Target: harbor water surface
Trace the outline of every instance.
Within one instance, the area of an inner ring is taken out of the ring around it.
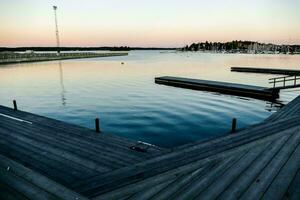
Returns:
[[[99,116],[102,130],[105,134],[112,134],[157,145],[163,147],[173,147],[191,142],[227,134],[231,131],[231,120],[237,117],[239,129],[262,121],[276,111],[281,103],[286,104],[300,93],[300,89],[294,89],[281,92],[279,103],[273,103],[252,99],[207,92],[184,89],[154,84],[154,78],[160,76],[175,76],[240,83],[245,84],[269,87],[268,79],[277,76],[271,75],[229,72],[232,66],[300,69],[300,55],[257,55],[233,54],[193,53],[189,52],[185,53],[170,51],[131,51],[128,56],[104,58],[95,58],[7,65],[0,65],[0,104],[11,107],[13,98],[17,100],[19,109],[94,129],[94,119]]]

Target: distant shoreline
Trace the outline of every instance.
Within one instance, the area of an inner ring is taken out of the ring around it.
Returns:
[[[11,51],[15,52],[34,51],[58,51],[56,50],[65,51],[122,51],[141,50],[176,50],[179,48],[166,48],[146,47],[128,47],[124,46],[126,47],[59,47],[61,48],[53,47],[0,47],[0,52]]]
[[[270,43],[266,44],[267,43],[261,43],[253,41],[240,41],[234,40],[236,41],[226,42],[211,42],[205,41],[207,42],[194,43],[190,45],[186,45],[185,47],[181,48],[181,51],[208,51],[220,53],[237,53],[258,54],[296,54],[300,53],[300,45],[279,45]]]

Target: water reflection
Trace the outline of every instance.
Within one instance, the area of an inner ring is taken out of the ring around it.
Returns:
[[[60,80],[61,94],[60,92],[61,96],[61,101],[63,106],[66,106],[66,100],[67,100],[65,96],[66,92],[64,84],[64,80],[63,67],[61,61],[58,62],[59,70],[59,76]]]
[[[278,102],[266,102],[265,110],[271,112],[275,112],[281,109],[284,105],[282,102],[276,101]]]

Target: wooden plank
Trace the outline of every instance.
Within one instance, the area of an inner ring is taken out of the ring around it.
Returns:
[[[11,109],[1,106],[0,107],[0,112],[14,117],[18,117],[25,120],[30,121],[37,125],[48,129],[52,129],[58,132],[64,132],[64,134],[68,134],[73,137],[84,138],[99,144],[104,147],[109,147],[110,149],[114,147],[121,149],[128,152],[128,155],[135,155],[138,157],[146,158],[160,154],[164,149],[153,146],[144,145],[136,142],[110,135],[104,134],[97,134],[96,132],[86,128],[73,125],[59,121],[35,115],[21,111],[14,111]],[[135,145],[142,146],[147,149],[147,153],[143,153],[134,151],[128,148]]]
[[[300,75],[300,70],[283,69],[267,68],[263,68],[245,67],[231,67],[231,71],[238,72],[255,73],[271,74],[286,75]]]
[[[25,129],[30,129],[33,133],[34,134],[41,134],[42,131],[44,135],[45,134],[49,135],[52,137],[56,136],[68,138],[68,140],[72,140],[81,141],[80,144],[84,143],[90,145],[95,148],[100,149],[102,153],[108,152],[112,152],[115,156],[116,155],[120,154],[117,159],[123,160],[121,159],[127,156],[128,157],[133,157],[130,159],[136,159],[141,160],[137,154],[142,155],[142,153],[137,152],[130,150],[128,146],[124,146],[121,148],[117,148],[120,146],[116,146],[110,143],[111,142],[106,140],[102,141],[104,139],[102,138],[95,138],[85,137],[84,133],[81,133],[79,138],[78,135],[62,130],[58,130],[55,128],[48,129],[48,126],[47,128],[34,123],[32,124],[27,124],[16,121],[8,120],[10,119],[0,118],[7,123],[3,122],[5,126],[9,125],[14,123],[15,127],[12,125],[13,128],[17,128],[19,127]],[[116,148],[120,149],[118,150],[120,151],[116,151]]]
[[[216,92],[233,95],[250,97],[254,98],[263,99],[270,99],[268,100],[277,99],[279,96],[279,90],[266,88],[255,86],[240,84],[223,82],[206,80],[195,79],[176,77],[164,76],[166,77],[159,77],[155,78],[155,83],[184,88],[199,90],[203,90]]]
[[[16,135],[12,134],[13,133],[8,133],[10,137],[28,144],[38,148],[43,149],[43,151],[49,152],[56,155],[60,155],[63,158],[67,160],[70,160],[78,164],[83,164],[84,162],[85,167],[90,168],[88,169],[99,171],[97,172],[102,172],[109,171],[109,168],[107,168],[103,166],[98,165],[93,161],[87,159],[81,156],[68,151],[65,151],[60,148],[57,146],[52,145],[45,143],[43,143],[38,140],[32,139],[28,137],[21,136],[20,134]]]
[[[56,147],[69,152],[71,151],[72,153],[83,156],[92,160],[96,161],[109,168],[117,168],[125,165],[130,162],[133,163],[137,162],[128,159],[124,160],[124,159],[118,157],[114,158],[115,157],[113,153],[107,153],[104,151],[92,149],[91,145],[83,145],[83,143],[77,142],[73,142],[73,138],[68,138],[60,137],[56,138],[55,133],[51,130],[35,129],[31,126],[26,126],[25,129],[19,126],[17,121],[15,125],[11,127],[4,128],[13,132],[17,130],[20,132],[14,134],[19,134],[43,143],[49,144]]]
[[[11,156],[17,159],[21,162],[25,162],[30,166],[34,168],[40,166],[42,170],[44,168],[46,172],[51,172],[50,168],[51,169],[56,170],[52,173],[55,175],[64,177],[67,181],[67,177],[73,176],[74,178],[78,178],[83,177],[83,173],[86,176],[90,176],[95,175],[95,171],[91,170],[84,166],[84,163],[80,164],[75,163],[70,160],[64,159],[58,155],[53,154],[44,150],[19,141],[4,134],[4,130],[0,129],[2,133],[0,136],[1,140],[0,142],[1,146],[0,151],[4,154]],[[66,162],[68,164],[66,167]]]
[[[0,171],[0,181],[5,183],[5,184],[9,185],[9,187],[13,188],[20,193],[24,194],[28,199],[37,200],[44,200],[53,199],[55,198],[52,194],[48,193],[37,187],[28,182],[21,178],[11,173],[5,169],[1,168]]]
[[[158,192],[162,190],[166,187],[171,183],[174,181],[172,180],[168,180],[170,181],[166,181],[157,185],[155,185],[150,188],[149,188],[145,191],[141,191],[138,193],[137,193],[129,198],[129,200],[135,200],[148,199],[155,195]],[[117,198],[116,200],[118,200]]]
[[[90,134],[89,141],[85,143],[84,137],[79,127],[74,141],[74,136],[69,130],[67,135],[64,129],[69,127],[68,126],[64,127],[64,123],[59,122],[60,126],[58,131],[56,120],[52,120],[53,124],[49,126],[40,126],[41,122],[37,123],[34,121],[29,124],[5,118],[1,115],[0,127],[4,126],[6,131],[0,136],[6,136],[5,141],[9,140],[16,144],[17,140],[19,150],[16,152],[10,152],[11,150],[8,144],[6,153],[8,153],[14,157],[24,161],[29,165],[35,169],[39,169],[40,172],[45,173],[51,176],[56,180],[58,180],[67,185],[67,183],[61,180],[69,180],[69,182],[77,182],[58,173],[60,168],[50,170],[50,175],[47,171],[45,166],[37,160],[35,162],[29,155],[25,155],[20,148],[26,149],[31,148],[30,152],[35,151],[34,155],[35,159],[39,159],[47,163],[47,159],[50,163],[50,165],[55,164],[58,166],[58,162],[53,162],[53,158],[60,159],[61,169],[65,169],[68,172],[76,172],[73,170],[68,170],[68,166],[62,163],[71,163],[67,160],[73,159],[72,163],[78,166],[82,164],[87,165],[86,161],[90,162],[90,159],[83,162],[78,162],[73,160],[74,153],[81,155],[90,158],[94,155],[94,159],[98,160],[102,162],[106,152],[106,150],[111,150],[111,157],[107,157],[111,159],[117,155],[115,161],[117,162],[126,161],[126,165],[132,163],[138,162],[142,158],[139,156],[144,154],[130,150],[127,146],[122,146],[121,151],[115,147],[121,146],[123,142],[119,139],[112,139],[113,143],[118,145],[112,145],[108,148],[109,144],[107,144],[105,149],[93,143],[92,139],[97,134],[91,133],[90,135],[91,130],[83,129]],[[24,116],[18,114],[22,113],[24,112],[14,111],[5,108],[0,111],[5,111],[5,114],[11,115],[12,112],[14,117],[18,117],[23,119]],[[124,152],[124,155],[120,154],[123,148],[134,155],[133,157],[129,156]],[[41,119],[35,119],[35,115],[31,115],[28,120],[34,119],[38,121]],[[67,155],[72,157],[65,157],[65,151],[69,152]],[[44,156],[48,156],[52,155],[52,160]],[[85,147],[88,148],[81,151],[78,151]],[[42,122],[47,122],[47,119],[43,119]],[[54,136],[60,136],[64,138],[57,138]],[[155,149],[156,153],[162,151]],[[88,170],[95,170],[90,168],[85,168]],[[129,145],[128,144],[125,139],[125,145]],[[5,150],[4,146],[1,151]],[[91,148],[92,144],[94,144],[93,148]],[[60,150],[64,148],[64,152]],[[96,152],[92,151],[96,148]],[[113,151],[117,151],[114,155]],[[129,160],[134,159],[134,162]],[[79,171],[78,174],[84,171]],[[74,148],[77,149],[75,153]],[[40,151],[36,150],[40,148]],[[85,173],[83,174],[87,175],[89,174]],[[104,143],[109,141],[106,140]],[[116,167],[121,167],[120,165]]]
[[[41,126],[49,128],[54,128],[68,133],[73,131],[75,135],[82,137],[82,136],[86,137],[95,138],[97,137],[107,139],[105,138],[111,139],[110,143],[115,144],[119,144],[121,147],[125,145],[123,144],[128,144],[128,146],[136,144],[136,141],[132,141],[128,139],[119,137],[113,135],[101,134],[96,133],[94,130],[89,129],[85,127],[78,126],[74,124],[71,124],[57,120],[33,114],[23,111],[15,111],[12,109],[7,107],[1,106],[0,107],[0,113],[4,113],[15,117],[19,117],[26,120],[36,123],[40,126]],[[159,150],[158,146],[155,150]]]
[[[241,173],[242,173],[246,170],[248,170],[248,166],[255,161],[258,157],[260,155],[270,148],[270,143],[265,143],[267,144],[261,144],[258,146],[254,148],[256,149],[251,150],[234,165],[230,168],[221,176],[209,186],[203,192],[196,197],[199,199],[204,199],[202,200],[209,199],[216,199],[233,181],[239,177]]]
[[[171,199],[176,197],[178,193],[185,190],[188,187],[197,179],[199,179],[205,175],[215,167],[216,167],[216,163],[210,162],[202,169],[198,169],[190,173],[181,175],[181,176],[170,184],[163,190],[154,195],[153,199],[160,200],[167,199]]]
[[[0,123],[4,125],[9,129],[13,131],[18,130],[22,132],[28,132],[32,135],[36,135],[37,138],[45,137],[52,138],[52,140],[58,139],[66,142],[70,144],[75,144],[78,146],[82,146],[89,147],[85,150],[93,152],[94,150],[94,153],[99,153],[99,155],[103,155],[103,158],[105,158],[105,155],[109,155],[108,159],[115,158],[115,160],[120,161],[124,160],[126,162],[132,161],[137,162],[141,160],[137,157],[130,154],[129,148],[125,149],[128,151],[123,151],[123,148],[119,149],[119,148],[113,146],[113,144],[110,148],[107,143],[105,147],[94,140],[90,140],[83,137],[84,138],[78,138],[71,135],[69,135],[65,132],[61,132],[54,129],[47,129],[26,124],[18,122],[6,121],[8,120],[4,118],[4,119],[0,117],[2,120]],[[7,125],[12,124],[9,126]]]
[[[164,175],[165,176],[169,174],[175,177],[171,180],[173,180],[182,173],[187,174],[192,173],[194,170],[201,169],[201,173],[194,177],[198,179],[210,172],[210,170],[220,167],[220,162],[215,163],[215,160],[213,160],[209,163],[206,161],[196,163],[189,165],[187,165],[183,167],[163,173]],[[144,190],[140,187],[144,184],[145,184],[149,185],[147,187],[161,183],[163,182],[161,181],[157,182],[158,180],[162,180],[161,173],[160,175],[146,179],[143,181],[136,184],[129,185],[124,188],[122,188],[119,190],[112,191],[111,193],[106,193],[106,194],[102,196],[95,197],[95,199],[110,199],[113,197],[117,197],[121,198],[123,196],[137,192],[142,191]],[[201,167],[201,163],[207,163],[205,166]],[[237,159],[232,157],[231,161],[235,161],[233,160]],[[165,179],[162,181],[166,180],[170,180],[168,179]],[[181,193],[177,191],[179,195]],[[223,167],[222,163],[221,164]]]
[[[158,184],[162,183],[166,181],[173,180],[177,179],[178,175],[182,173],[187,173],[192,172],[192,171],[197,169],[201,170],[201,172],[206,170],[207,168],[211,168],[211,164],[203,166],[203,162],[198,162],[200,163],[195,163],[191,165],[173,169],[164,173],[159,174],[158,176],[154,176],[147,179],[145,179],[141,181],[137,184],[133,183],[134,184],[129,184],[125,187],[123,187],[117,190],[115,190],[110,193],[106,193],[105,195],[96,197],[96,194],[94,198],[95,199],[103,199],[122,198],[123,196],[132,195],[139,192],[140,191],[144,191],[148,188],[150,188]]]
[[[295,200],[299,200],[300,192],[299,187],[300,189],[300,169],[298,169],[298,171],[289,187],[285,194],[285,198],[288,199]]]
[[[12,188],[6,185],[0,181],[0,199],[7,200],[30,200],[23,195],[19,193]]]
[[[119,184],[125,182],[130,182],[137,179],[136,177],[143,178],[149,175],[150,176],[160,172],[166,171],[173,167],[177,166],[184,165],[190,162],[214,155],[216,154],[256,140],[272,133],[276,133],[288,125],[286,122],[280,123],[276,122],[275,124],[270,124],[269,128],[269,132],[263,131],[258,135],[254,135],[256,134],[255,130],[250,134],[245,135],[247,140],[240,140],[241,135],[230,135],[225,137],[219,138],[215,141],[207,142],[198,146],[196,145],[189,148],[178,151],[161,156],[150,160],[135,166],[134,168],[129,168],[131,167],[121,169],[114,172],[109,175],[105,175],[97,176],[91,179],[86,181],[86,184],[80,184],[76,186],[85,191],[90,191],[86,193],[88,194],[104,190],[108,189],[110,184],[114,185],[113,182],[115,181]],[[140,173],[143,173],[143,177],[135,176]],[[299,120],[298,118],[294,120],[299,125]],[[93,183],[92,185],[88,184],[89,182]],[[259,127],[257,131],[260,131]],[[168,164],[172,162],[172,165]],[[135,178],[130,178],[131,176]]]
[[[267,148],[264,143],[260,143],[262,144],[256,142],[256,143],[261,145],[263,149],[264,148]],[[197,192],[200,191],[195,189],[194,192],[196,193],[191,192],[192,197],[193,195],[197,195]],[[197,181],[194,182],[193,180],[193,183],[189,183],[192,185],[198,184],[197,183]],[[112,195],[115,194],[116,191],[112,191],[111,193]],[[106,199],[104,197],[108,197],[105,195],[100,197],[103,197],[102,199]],[[281,134],[286,136],[283,137],[287,138],[288,136],[289,135]],[[272,137],[274,141],[275,139],[276,141],[277,137]],[[278,146],[273,144],[270,146],[274,147],[272,146]],[[228,170],[226,170],[226,175],[228,174]],[[138,185],[141,183],[136,183],[134,185]],[[181,191],[180,193],[185,193],[185,191]],[[287,141],[285,140],[287,139],[283,140],[280,142],[285,141]],[[229,154],[224,154],[227,155],[227,156],[224,157],[228,157],[228,155]],[[155,196],[155,200],[156,198],[158,196]],[[249,145],[248,148],[251,148]],[[234,169],[234,167],[230,168],[233,169]],[[235,166],[237,165],[233,165],[231,166]],[[125,189],[125,191],[129,191],[127,190]],[[241,159],[240,162],[242,162]],[[182,199],[181,196],[180,199]],[[257,147],[256,145],[255,148]],[[232,154],[235,155],[237,154]],[[201,180],[203,179],[202,177]],[[133,187],[135,186],[131,186]],[[123,187],[122,189],[124,189]],[[102,198],[98,198],[100,199]],[[237,152],[238,154],[238,151]],[[223,178],[222,179],[223,181]],[[169,187],[168,188],[169,190]],[[177,195],[176,196],[177,198]]]
[[[155,186],[155,185],[163,183],[167,181],[170,181],[175,183],[178,178],[181,174],[185,175],[191,173],[193,173],[193,171],[197,171],[196,175],[198,176],[194,177],[195,178],[200,177],[206,174],[210,170],[217,166],[220,163],[219,160],[214,160],[206,164],[206,161],[204,166],[203,164],[204,162],[199,162],[188,165],[178,168],[176,168],[167,172],[159,174],[158,176],[151,177],[147,179],[145,179],[137,183],[137,182],[126,186],[108,193],[98,196],[96,196],[92,199],[111,199],[115,198],[118,199],[122,199],[123,196],[128,196],[126,195],[132,196],[137,193],[145,191],[150,188]]]
[[[271,161],[264,169],[248,189],[240,198],[247,199],[261,198],[264,193],[272,182],[282,167],[286,162],[295,149],[299,144],[300,140],[300,134],[295,134],[295,135],[290,138],[287,142],[285,146],[273,157]],[[298,129],[297,133],[300,131]]]
[[[226,159],[218,166],[213,170],[211,171],[206,175],[200,179],[199,180],[197,179],[183,192],[179,193],[176,197],[177,199],[186,200],[194,199],[197,195],[198,194],[204,190],[208,185],[224,173],[225,173],[228,168],[229,168],[241,159],[246,153],[245,151],[244,153],[238,154],[238,155],[234,157],[230,157]]]
[[[26,152],[26,149],[23,149],[23,151],[10,151],[11,149],[7,147],[3,146],[0,150],[0,153],[9,157],[16,160],[26,166],[38,172],[47,176],[64,185],[68,185],[76,181],[80,180],[88,175],[89,174],[82,173],[86,171],[83,170],[78,172],[74,169],[73,165],[66,165],[66,163],[58,162],[53,161],[47,157],[43,157],[43,155],[38,155],[30,152]],[[79,176],[79,172],[82,172],[81,176]],[[4,142],[0,141],[0,145]]]
[[[78,199],[78,200],[82,199],[86,199],[86,198],[58,184],[37,173],[2,155],[0,155],[0,169],[1,177],[0,175],[1,182],[5,183],[15,191],[25,196],[29,199]]]
[[[166,162],[158,161],[149,163],[145,166],[139,166],[137,165],[133,167],[131,172],[131,168],[117,170],[117,173],[110,173],[101,177],[102,178],[98,177],[103,185],[101,185],[95,181],[96,185],[88,185],[88,187],[94,188],[88,192],[84,191],[81,192],[87,195],[91,195],[105,193],[108,191],[113,191],[116,186],[120,187],[124,187],[124,185],[129,184],[135,183],[142,179],[146,179],[148,176],[152,176],[153,174],[160,173],[164,172],[166,167],[175,168],[177,163],[181,162],[182,157],[185,157],[191,153],[185,153],[177,156],[172,160],[167,160]],[[231,151],[224,151],[220,154],[212,154],[210,158],[217,157],[227,157],[230,155]],[[239,151],[243,149],[247,149],[253,147],[253,148],[257,147],[252,144],[242,146],[237,149],[232,149],[232,153],[234,153],[238,150]],[[157,166],[156,162],[160,164],[160,168],[154,168],[153,166]],[[204,162],[208,162],[207,159],[202,160],[199,158],[197,159]],[[190,165],[188,160],[187,162],[182,161],[186,165]],[[106,180],[106,176],[110,180],[115,179],[115,181],[110,181]],[[281,135],[285,135],[286,133],[282,131]],[[125,175],[126,178],[119,178],[123,176]],[[272,136],[273,139],[277,138]]]
[[[256,161],[249,166],[248,170],[246,170],[241,174],[239,176],[234,182],[232,182],[230,186],[223,192],[219,198],[222,199],[237,199],[246,191],[248,187],[255,179],[259,173],[260,173],[273,157],[275,156],[286,143],[290,137],[287,135],[277,140],[271,145],[270,149],[263,154],[258,157]]]
[[[0,107],[0,113],[3,113],[11,116],[20,118],[31,122],[39,126],[51,129],[53,129],[73,134],[75,136],[83,137],[81,136],[83,136],[95,138],[95,136],[104,137],[104,135],[102,134],[98,134],[91,130],[83,127],[79,127],[75,125],[73,125],[55,120],[49,118],[33,115],[32,114],[21,111],[15,111],[15,112],[11,109],[4,107]],[[112,146],[114,143],[113,142],[112,140]],[[127,143],[122,143],[125,144]]]
[[[106,155],[102,153],[96,154],[97,152],[87,150],[89,149],[84,149],[84,147],[79,146],[77,147],[69,141],[67,140],[61,140],[53,138],[49,138],[49,140],[48,141],[46,136],[38,136],[40,140],[36,140],[34,136],[28,135],[27,136],[25,132],[21,132],[23,133],[19,135],[22,135],[28,138],[35,139],[33,140],[39,141],[43,144],[46,143],[61,149],[62,150],[66,150],[67,152],[71,151],[73,153],[80,153],[76,155],[83,155],[83,156],[91,158],[92,155],[96,161],[103,163],[101,164],[109,168],[114,168],[120,166],[125,166],[121,164],[116,164],[115,161],[116,159],[113,160],[108,158],[109,159],[105,159],[108,157]],[[5,129],[14,134],[17,135],[17,133],[9,129]],[[87,148],[88,148],[88,146],[84,146]],[[30,134],[30,133],[31,132],[27,133]],[[54,142],[57,141],[57,143]],[[45,151],[46,150],[42,151],[45,152]],[[58,146],[61,145],[63,146]],[[82,148],[82,152],[81,150]]]
[[[284,199],[286,193],[293,180],[296,176],[297,172],[300,168],[300,146],[298,143],[298,146],[291,156],[290,156],[288,161],[287,161],[273,181],[268,190],[264,193],[263,198],[264,199]]]

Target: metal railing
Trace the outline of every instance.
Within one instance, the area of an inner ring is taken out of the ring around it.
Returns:
[[[297,80],[300,80],[300,77],[296,75],[292,76],[290,76],[278,77],[269,79],[269,84],[273,84],[273,88],[277,87],[281,87],[296,86],[297,84]],[[282,85],[277,86],[276,84],[278,83],[282,83]]]

